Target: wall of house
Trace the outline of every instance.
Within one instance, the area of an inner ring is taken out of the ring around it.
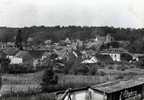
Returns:
[[[106,100],[107,99],[106,95],[104,98],[104,95],[95,91],[91,89],[87,89],[89,90],[78,91],[71,93],[70,94],[71,99],[69,99],[69,94],[66,96],[64,100]],[[63,96],[61,95],[60,94],[58,98],[60,98],[60,96]],[[58,100],[59,100],[60,99],[58,99]]]
[[[121,61],[120,54],[116,53],[111,53],[109,54],[113,60],[114,61],[119,61],[117,62]]]
[[[104,92],[103,94],[91,89],[89,89],[91,97],[91,100],[107,100],[107,96]]]
[[[82,90],[84,91],[78,91],[71,93],[66,96],[64,100],[70,100],[69,97],[70,94],[71,100],[89,100],[88,97],[89,99],[88,92],[87,90]],[[63,95],[61,95],[60,94],[58,98],[61,98],[59,97]]]
[[[112,93],[108,95],[108,99],[106,100],[142,100],[143,91],[142,90],[143,86],[141,85],[137,86],[131,88],[127,88],[123,90]]]
[[[8,57],[10,60],[10,64],[22,64],[23,63],[23,59],[21,58],[20,58],[13,56],[8,56]]]

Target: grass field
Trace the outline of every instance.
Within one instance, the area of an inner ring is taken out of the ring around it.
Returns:
[[[41,90],[41,85],[40,85],[42,81],[42,79],[43,71],[41,71],[39,72],[27,74],[6,74],[2,76],[2,87],[0,91],[1,94],[4,95],[14,95],[19,93],[22,94],[30,94],[37,93],[41,92],[42,88]]]
[[[6,74],[2,76],[2,87],[0,91],[1,94],[6,96],[10,94],[13,95],[20,93],[23,94],[29,94],[40,93],[42,90],[42,85],[41,87],[42,79],[42,78],[44,71],[40,71],[40,72],[25,74]],[[57,88],[59,90],[66,89],[71,87],[72,88],[78,88],[86,86],[95,85],[95,84],[105,82],[110,80],[114,80],[120,78],[126,78],[128,79],[134,76],[135,75],[126,74],[125,76],[124,73],[134,72],[132,71],[136,72],[135,70],[137,70],[137,72],[140,72],[138,69],[133,70],[129,71],[125,70],[123,74],[121,71],[108,71],[113,72],[117,74],[111,74],[111,76],[107,70],[100,70],[103,71],[107,71],[107,74],[103,75],[93,75],[95,76],[87,75],[67,75],[59,74],[58,77],[58,84],[54,87]],[[141,71],[142,73],[142,70]],[[121,77],[122,76],[124,77]],[[52,88],[53,90],[53,87]]]
[[[40,85],[42,82],[42,77],[44,72],[42,71],[39,72],[27,74],[16,74],[18,75],[10,74],[6,74],[2,76],[2,87],[0,91],[0,93],[5,94],[17,94],[18,92],[22,93],[26,93],[39,92],[41,91],[41,85]],[[73,75],[58,75],[58,86],[57,84],[56,88],[63,89],[71,87],[72,88],[76,88],[90,85],[106,81],[108,80],[108,77],[104,76],[95,76]]]
[[[42,93],[44,94],[40,94],[28,96],[18,96],[6,97],[0,98],[0,100],[55,100],[55,94],[51,93]]]
[[[42,80],[43,71],[40,71],[40,72],[25,74],[6,74],[2,76],[2,84],[16,84],[14,85],[19,84],[39,84],[43,81]]]

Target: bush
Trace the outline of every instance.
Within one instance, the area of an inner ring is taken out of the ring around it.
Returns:
[[[111,65],[109,68],[110,69],[114,69]]]
[[[25,65],[13,64],[14,65],[9,65],[8,70],[7,68],[7,73],[11,73],[15,74],[20,73],[29,73],[34,72],[33,67],[31,66]]]
[[[102,62],[99,62],[96,64],[102,68],[106,67],[104,66],[106,65]]]
[[[58,76],[55,75],[51,68],[47,68],[49,69],[46,69],[43,75],[42,81],[42,85],[41,83],[43,91],[52,90],[55,85],[57,85],[58,81]]]
[[[95,75],[97,72],[97,68],[96,67],[98,66],[95,65],[93,65],[89,67],[89,74],[91,75]]]
[[[102,71],[101,72],[100,70],[99,75],[104,76],[106,75],[106,73]]]
[[[123,79],[124,77],[124,75],[120,75],[115,78],[117,79]]]
[[[84,75],[88,73],[89,72],[88,65],[83,64],[79,64],[81,65],[74,69],[76,70],[73,72],[77,72],[79,74],[83,74]]]
[[[10,61],[10,59],[4,58],[0,58],[0,69],[1,73],[6,73],[8,69]]]
[[[125,66],[120,66],[122,65],[118,66],[117,65],[117,70],[124,71],[127,69]]]

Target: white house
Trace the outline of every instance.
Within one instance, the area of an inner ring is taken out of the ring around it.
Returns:
[[[108,54],[110,55],[113,61],[119,61],[117,62],[121,61],[120,54],[118,53],[112,53]]]
[[[127,53],[127,51],[125,49],[121,48],[109,48],[111,49],[106,49],[100,52],[101,54],[105,55],[109,55],[112,59],[114,61],[120,62],[121,60],[121,54],[123,53]]]
[[[98,61],[96,57],[92,57],[91,59],[87,59],[81,62],[82,63],[87,64],[90,63],[88,64],[93,63],[97,63]]]
[[[23,63],[23,59],[15,56],[8,56],[6,57],[10,59],[10,64],[22,64]]]

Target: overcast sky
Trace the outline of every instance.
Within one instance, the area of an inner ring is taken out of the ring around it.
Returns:
[[[18,27],[29,26],[38,25],[36,26],[43,25],[48,26],[63,25],[67,26],[68,25],[78,25],[85,26],[83,25],[94,26],[104,26],[125,27],[140,28],[144,26],[144,0],[0,0],[0,26]]]

